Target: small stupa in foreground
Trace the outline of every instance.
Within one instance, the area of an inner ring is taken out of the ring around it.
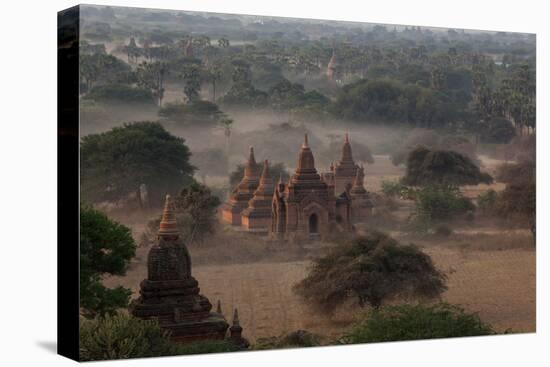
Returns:
[[[147,261],[148,271],[147,278],[140,283],[140,297],[130,304],[130,312],[136,317],[147,320],[156,319],[161,327],[170,331],[172,340],[179,342],[187,342],[199,340],[219,340],[224,339],[229,325],[221,313],[211,312],[212,305],[206,297],[201,295],[197,280],[191,275],[191,260],[187,248],[181,239],[177,225],[174,205],[169,195],[167,195],[159,230],[157,242],[150,250]]]

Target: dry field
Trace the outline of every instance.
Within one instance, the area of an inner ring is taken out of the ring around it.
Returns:
[[[292,293],[292,286],[306,276],[309,259],[322,251],[314,246],[306,251],[293,248],[270,250],[264,241],[258,238],[225,230],[207,247],[190,249],[193,265],[193,274],[199,282],[202,292],[214,305],[220,299],[225,316],[230,319],[233,308],[237,307],[245,336],[252,341],[262,337],[274,336],[299,329],[303,329],[333,338],[342,334],[362,311],[354,306],[347,306],[331,317],[316,313]],[[437,267],[448,275],[448,290],[443,296],[443,300],[463,306],[467,311],[478,312],[483,320],[491,324],[500,332],[510,329],[516,332],[535,332],[535,251],[528,231],[517,230],[503,231],[489,224],[470,229],[458,230],[448,238],[425,240],[408,239],[399,233],[394,233],[404,242],[414,241],[431,256]],[[396,179],[403,174],[403,168],[393,166],[387,156],[376,156],[376,163],[367,167],[366,183],[370,191],[379,191],[382,179]],[[146,256],[149,248],[140,247],[128,273],[125,277],[112,277],[104,280],[107,286],[123,285],[132,288],[136,297],[140,281],[146,276]],[[137,219],[125,221],[133,227],[135,236],[143,227]],[[473,196],[487,187],[471,187],[468,192]]]
[[[230,318],[233,308],[237,307],[246,337],[253,341],[260,338],[302,329],[336,338],[347,329],[361,310],[352,306],[346,307],[331,318],[314,312],[291,291],[292,286],[305,277],[309,261],[258,262],[239,264],[194,266],[193,273],[199,282],[202,293],[208,297],[214,305],[220,299],[225,316]],[[447,274],[449,290],[442,296],[445,301],[463,306],[466,310],[479,313],[482,319],[491,324],[500,332],[510,329],[517,332],[535,332],[535,252],[527,243],[518,248],[503,250],[487,250],[451,245],[447,248],[439,245],[422,244],[423,249],[432,257],[437,267]],[[139,283],[146,276],[145,249],[141,249],[142,255],[125,277],[115,277],[104,280],[108,286],[123,285],[132,288],[136,297]],[[528,241],[528,237],[523,235],[523,241]]]

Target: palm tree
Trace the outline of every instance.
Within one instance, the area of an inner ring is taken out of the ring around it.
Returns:
[[[222,72],[220,67],[219,64],[213,64],[208,70],[208,78],[210,81],[212,85],[212,102],[216,102],[216,86],[217,82],[221,79],[222,75]]]
[[[224,37],[221,37],[218,41],[218,46],[221,48],[226,48],[230,46],[230,43],[228,39]]]

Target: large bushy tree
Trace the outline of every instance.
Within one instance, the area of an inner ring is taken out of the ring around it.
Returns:
[[[207,236],[214,233],[217,221],[217,209],[221,203],[220,199],[212,194],[210,190],[207,186],[195,182],[182,189],[180,193],[175,196],[176,215],[178,228],[185,243],[190,244],[202,243]],[[156,237],[161,218],[160,217],[149,222],[145,239],[150,240]]]
[[[357,238],[332,250],[329,254],[314,261],[313,265],[307,277],[293,288],[306,302],[326,312],[334,311],[337,307],[351,299],[355,299],[361,306],[369,305],[378,309],[384,302],[397,297],[410,297],[431,298],[439,296],[446,288],[445,283],[445,275],[437,270],[430,257],[413,245],[403,245],[387,235],[373,230],[365,236]]]
[[[138,122],[126,124],[122,127],[116,127],[104,133],[87,135],[81,139],[81,192],[84,199],[93,202],[120,200],[137,191],[142,183],[146,185],[151,199],[154,203],[160,203],[163,196],[167,193],[176,192],[191,182],[194,168],[189,162],[190,152],[183,139],[172,135],[157,122]]]
[[[491,183],[494,179],[488,174],[480,171],[479,167],[474,164],[471,159],[459,153],[453,151],[439,150],[431,150],[420,146],[409,153],[407,161],[407,169],[406,174],[402,180],[404,184],[414,186],[445,185],[476,185],[480,183]]]
[[[136,247],[129,228],[110,219],[105,214],[86,205],[81,205],[80,212],[80,306],[86,316],[102,315],[108,313],[113,313],[119,308],[126,307],[132,290],[121,287],[111,289],[104,286],[101,282],[102,275],[124,275],[131,259],[135,254]]]

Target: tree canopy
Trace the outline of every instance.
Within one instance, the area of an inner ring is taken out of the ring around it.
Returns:
[[[130,260],[135,254],[136,246],[132,237],[130,229],[108,218],[105,214],[86,205],[81,205],[80,210],[80,305],[86,315],[102,315],[106,313],[114,313],[116,309],[126,307],[132,290],[121,287],[110,289],[105,287],[101,282],[102,275],[125,275]]]
[[[217,220],[216,213],[221,202],[219,198],[213,195],[208,187],[198,183],[194,182],[183,188],[179,194],[174,197],[175,203],[177,223],[178,229],[185,243],[190,244],[202,243],[205,238],[215,232]],[[161,216],[148,223],[148,236],[148,240],[155,238],[160,224]]]
[[[488,335],[495,334],[491,326],[482,322],[477,314],[466,313],[461,307],[443,303],[432,305],[413,305],[407,304],[395,306],[387,306],[371,312],[363,320],[359,322],[342,338],[342,342],[347,344],[398,341],[455,337]]]
[[[479,167],[474,164],[469,158],[459,153],[453,151],[439,150],[430,150],[424,147],[420,146],[409,153],[407,161],[406,174],[402,180],[405,185],[418,186],[422,186],[438,184],[463,185],[476,185],[480,183],[491,183],[494,179],[488,174],[480,171]]]
[[[308,303],[326,312],[332,312],[340,305],[351,299],[355,299],[362,306],[370,305],[375,308],[379,307],[386,301],[399,297],[410,297],[431,298],[439,296],[446,288],[445,283],[446,276],[436,269],[430,257],[413,245],[402,245],[387,235],[373,230],[365,236],[357,238],[332,250],[332,252],[314,261],[313,265],[305,279],[295,285],[294,290]]]
[[[81,190],[83,199],[93,202],[122,200],[131,193],[136,193],[142,183],[146,185],[152,202],[159,204],[166,193],[173,193],[178,191],[193,180],[192,176],[195,168],[189,162],[190,152],[183,139],[172,135],[158,123],[151,122],[126,123],[123,127],[116,127],[109,131],[98,134],[91,134],[83,137],[81,143]]]

